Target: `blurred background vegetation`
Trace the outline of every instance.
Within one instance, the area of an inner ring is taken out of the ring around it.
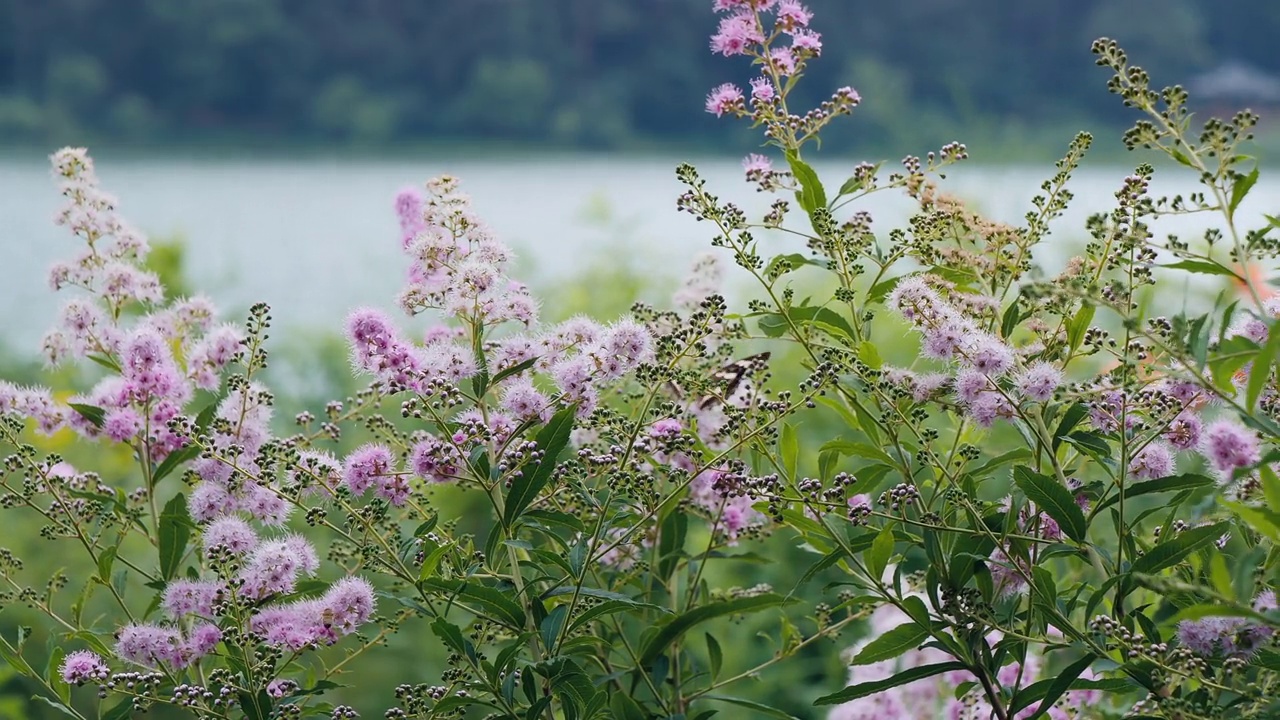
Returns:
[[[370,149],[474,141],[581,148],[636,149],[658,145],[741,150],[755,144],[754,134],[740,126],[735,133],[699,112],[703,95],[718,82],[749,77],[745,62],[710,55],[706,40],[715,23],[708,0],[172,0],[0,0],[0,145],[67,143],[256,145],[278,148],[341,144]],[[1079,129],[1122,122],[1121,109],[1102,91],[1087,48],[1100,34],[1116,37],[1161,83],[1194,80],[1239,91],[1243,103],[1280,105],[1280,57],[1272,49],[1280,27],[1280,3],[1263,0],[905,0],[878,3],[811,0],[827,45],[803,90],[814,103],[836,87],[851,83],[870,102],[855,122],[842,124],[836,132],[856,133],[861,147],[897,152],[963,138],[972,145],[989,136],[1024,154]]]

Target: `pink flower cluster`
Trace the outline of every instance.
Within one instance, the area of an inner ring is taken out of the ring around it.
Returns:
[[[921,402],[931,398],[951,382],[956,401],[977,424],[990,427],[997,419],[1009,419],[1015,415],[1017,401],[1045,402],[1051,399],[1063,380],[1061,370],[1047,363],[1035,362],[1020,368],[1018,354],[999,338],[981,329],[975,321],[962,313],[931,286],[923,275],[902,279],[889,296],[888,303],[922,333],[921,353],[924,357],[944,362],[953,368],[953,375],[912,373],[895,369],[890,378],[912,392],[914,399]]]
[[[51,156],[53,171],[65,201],[55,217],[55,224],[64,226],[84,241],[85,246],[72,261],[54,265],[49,274],[49,283],[55,290],[70,285],[79,286],[102,298],[114,318],[127,302],[153,303],[162,299],[162,290],[157,276],[140,268],[139,263],[150,252],[146,239],[119,216],[116,210],[117,199],[100,189],[92,160],[84,148],[64,148]]]
[[[290,506],[270,484],[269,479],[259,466],[256,458],[259,451],[271,437],[272,397],[269,391],[257,382],[244,387],[239,387],[229,392],[217,405],[215,416],[220,422],[215,422],[210,433],[212,456],[196,460],[191,467],[202,480],[193,489],[188,498],[188,508],[192,518],[201,523],[208,523],[226,515],[242,512],[267,525],[279,526],[284,524],[290,513]]]
[[[108,666],[99,655],[90,651],[80,650],[67,654],[60,666],[59,670],[64,682],[74,685],[82,685],[91,681],[101,682],[107,680],[110,674]]]
[[[1272,627],[1237,617],[1208,617],[1197,620],[1184,620],[1179,624],[1177,633],[1180,643],[1196,654],[1206,657],[1221,657],[1245,659],[1251,658],[1258,650],[1270,643],[1276,632]],[[1277,610],[1277,597],[1275,590],[1267,589],[1255,596],[1253,609],[1261,614]]]
[[[201,622],[184,631],[178,627],[147,623],[132,623],[118,631],[115,650],[122,659],[147,667],[155,668],[163,665],[175,670],[187,667],[212,652],[222,640],[222,632],[215,623]]]
[[[160,461],[187,442],[166,427],[193,397],[194,388],[218,390],[221,372],[239,352],[243,334],[229,326],[214,326],[217,313],[211,302],[201,297],[178,300],[162,306],[163,295],[159,280],[140,265],[148,251],[147,241],[116,213],[115,200],[99,188],[92,161],[83,149],[64,149],[52,156],[53,169],[66,203],[57,216],[58,224],[66,226],[85,243],[73,261],[54,266],[49,279],[55,290],[73,286],[87,291],[89,296],[72,298],[64,305],[56,325],[42,340],[42,349],[50,365],[91,357],[103,364],[119,369],[119,374],[106,377],[87,393],[69,398],[70,403],[89,405],[103,410],[102,424],[55,403],[47,391],[38,388],[20,389],[0,382],[0,411],[34,419],[40,432],[48,434],[69,426],[85,438],[103,438],[136,446],[144,445],[152,460]],[[136,306],[146,312],[130,328],[123,324],[125,309]]]
[[[376,607],[374,588],[366,581],[357,577],[348,577],[335,582],[322,597],[268,607],[255,614],[250,621],[250,630],[262,635],[268,644],[296,651],[312,646],[332,644],[342,637],[351,633],[370,620]]]
[[[373,487],[376,495],[395,505],[402,505],[411,493],[406,473],[397,469],[398,463],[393,451],[385,445],[370,443],[362,446],[349,454],[343,464],[342,481],[345,487],[354,495],[361,496]]]
[[[514,320],[529,326],[536,319],[538,307],[525,286],[506,277],[506,266],[512,256],[510,249],[495,238],[482,220],[472,212],[469,196],[460,192],[456,178],[442,176],[427,183],[425,196],[415,189],[402,190],[396,201],[402,232],[402,243],[413,261],[407,285],[400,295],[400,304],[410,315],[429,309],[440,309],[451,315],[485,325],[495,325]]]

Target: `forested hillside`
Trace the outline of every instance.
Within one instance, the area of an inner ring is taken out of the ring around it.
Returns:
[[[732,145],[701,112],[700,98],[715,83],[744,76],[743,64],[709,54],[706,39],[715,22],[702,0],[0,0],[0,145],[93,139],[138,142],[346,142],[363,145],[469,139],[591,147],[623,147],[651,141]],[[1179,81],[1226,61],[1241,60],[1273,74],[1280,71],[1273,40],[1280,32],[1280,3],[1266,0],[902,0],[891,2],[811,0],[828,41],[825,61],[814,65],[812,92],[852,83],[869,103],[848,130],[878,148],[945,140],[959,128],[1012,137],[1116,119],[1118,111],[1087,51],[1096,35],[1115,35],[1160,81]]]

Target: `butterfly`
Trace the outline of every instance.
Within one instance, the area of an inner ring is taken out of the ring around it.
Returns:
[[[713,373],[712,380],[716,388],[701,396],[691,407],[700,410],[707,410],[717,406],[745,407],[751,405],[754,399],[754,387],[751,379],[765,369],[771,353],[766,351],[731,362]],[[683,400],[687,394],[673,381],[667,384],[677,398]]]

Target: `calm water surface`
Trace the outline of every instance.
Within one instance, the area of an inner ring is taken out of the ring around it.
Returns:
[[[564,156],[521,161],[491,159],[438,161],[108,158],[97,163],[103,186],[120,198],[120,210],[132,223],[153,237],[181,236],[187,241],[191,283],[237,314],[255,300],[271,303],[278,328],[336,328],[338,319],[354,304],[391,306],[405,269],[391,200],[398,188],[447,172],[461,177],[478,210],[521,257],[521,274],[536,288],[572,279],[591,261],[632,253],[639,267],[670,278],[679,276],[692,258],[709,247],[709,228],[674,210],[681,188],[673,173],[679,157]],[[0,348],[28,357],[61,301],[44,284],[47,266],[74,253],[76,240],[50,222],[59,201],[43,159],[0,157]],[[974,201],[993,218],[1018,223],[1029,207],[1029,200],[1051,168],[969,166],[955,170],[944,183],[947,190]],[[1086,214],[1108,208],[1125,170],[1118,167],[1079,171],[1072,187],[1077,199],[1041,258],[1050,265],[1069,247],[1078,247]],[[736,161],[717,159],[697,163],[715,193],[754,210],[764,209],[771,198],[744,184]],[[865,203],[881,233],[906,219],[911,205],[887,193]],[[1280,210],[1280,184],[1264,178],[1245,203],[1242,218]],[[819,163],[818,172],[830,182],[843,181],[855,163]],[[1183,218],[1165,228],[1188,239],[1204,229],[1203,220]],[[794,241],[781,236],[766,239],[765,253],[798,250]],[[1156,184],[1159,191],[1187,190],[1188,176],[1168,170],[1172,184]],[[604,223],[589,218],[604,208],[611,219]]]

